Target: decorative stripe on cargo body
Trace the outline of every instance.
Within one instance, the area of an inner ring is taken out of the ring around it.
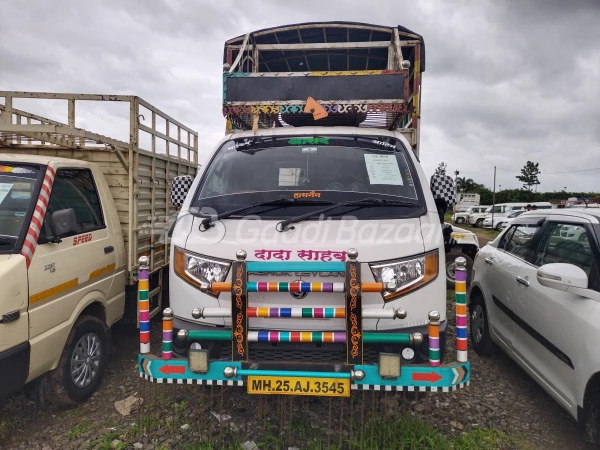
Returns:
[[[83,284],[94,279],[102,276],[114,270],[116,266],[114,263],[99,269],[97,269],[86,275],[73,279],[30,296],[29,304],[33,305],[56,295]]]
[[[28,230],[20,253],[25,257],[27,269],[29,268],[35,252],[38,243],[39,237],[45,217],[55,177],[55,171],[52,167],[47,166],[43,181]]]

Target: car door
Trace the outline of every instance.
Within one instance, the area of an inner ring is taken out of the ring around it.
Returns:
[[[106,225],[99,194],[91,170],[71,167],[58,167],[56,173],[46,214],[35,253],[28,271],[30,292],[29,303],[31,353],[31,377],[45,372],[60,353],[70,330],[70,323],[75,320],[74,314],[78,305],[86,295],[92,300],[107,299],[116,265],[115,237]],[[54,235],[52,223],[53,214],[73,209],[75,220],[75,227],[72,232],[58,238]]]
[[[577,265],[588,274],[589,288],[598,290],[598,269],[594,255],[597,251],[594,239],[590,239],[592,231],[590,220],[569,216],[557,216],[549,219],[545,225],[532,264],[525,265],[515,278],[520,277],[515,298],[515,311],[518,326],[515,330],[515,353],[537,376],[539,380],[554,397],[568,409],[577,408],[577,370],[582,364],[581,358],[585,358],[585,352],[581,352],[587,320],[598,305],[596,301],[571,293],[543,286],[538,282],[536,274],[539,267],[551,263],[565,263]]]
[[[501,240],[497,248],[485,257],[486,274],[486,283],[489,287],[489,291],[486,296],[490,318],[491,331],[511,349],[513,345],[515,324],[514,319],[515,296],[517,292],[517,286],[515,280],[515,275],[532,257],[531,243],[539,228],[537,224],[538,219],[521,219],[519,223],[513,224]]]

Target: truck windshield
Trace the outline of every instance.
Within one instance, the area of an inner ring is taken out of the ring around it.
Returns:
[[[270,136],[236,139],[225,143],[218,151],[206,170],[192,205],[200,209],[208,207],[219,213],[248,204],[283,197],[300,200],[262,211],[255,209],[250,214],[259,214],[263,217],[280,218],[305,214],[316,208],[322,208],[323,202],[337,203],[358,200],[368,197],[399,201],[397,206],[383,205],[373,208],[352,210],[355,217],[401,217],[422,215],[423,208],[402,207],[402,201],[425,207],[419,190],[417,175],[402,143],[394,138],[371,136],[310,136],[274,137]],[[345,213],[343,209],[330,213],[336,215]]]
[[[34,192],[40,172],[39,168],[35,166],[10,164],[0,162],[0,253],[12,253],[20,250],[17,245],[23,235],[26,220],[29,216],[30,211],[35,205]]]

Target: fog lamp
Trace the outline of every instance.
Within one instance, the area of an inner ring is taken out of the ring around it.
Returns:
[[[379,357],[378,374],[383,378],[399,378],[401,374],[401,357],[399,354],[387,353],[380,353]]]
[[[190,371],[200,373],[207,373],[209,366],[209,351],[205,349],[190,348],[188,355],[188,359],[189,367]]]

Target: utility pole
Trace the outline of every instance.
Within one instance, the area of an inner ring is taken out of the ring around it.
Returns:
[[[496,166],[494,166],[494,181],[493,192],[492,211],[492,228],[494,228],[494,214],[495,202],[496,184]]]

